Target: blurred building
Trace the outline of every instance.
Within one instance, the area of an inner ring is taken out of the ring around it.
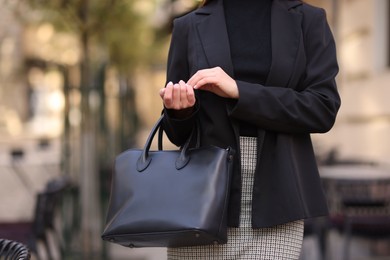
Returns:
[[[24,102],[27,97],[27,91],[24,78],[20,77],[20,73],[23,69],[23,63],[24,59],[23,52],[19,51],[22,49],[22,41],[23,29],[21,24],[15,21],[14,15],[8,8],[0,8],[0,135],[3,136],[10,133],[19,133],[22,131],[22,127],[21,123],[27,116],[26,102]]]
[[[54,38],[66,44],[70,42],[69,35],[63,38],[55,33],[53,27],[49,25],[36,26],[27,23],[25,18],[32,13],[25,12],[25,5],[17,1],[0,1],[0,174],[0,224],[15,224],[33,221],[34,214],[36,194],[43,190],[48,181],[61,175],[61,136],[63,132],[65,102],[64,97],[64,77],[62,69],[63,61],[57,60],[58,54],[69,50],[69,44],[66,46],[53,48],[49,42]]]
[[[390,93],[390,44],[389,40],[390,24],[390,5],[388,0],[315,0],[310,2],[326,8],[328,12],[328,16],[336,39],[339,59],[340,71],[338,78],[338,85],[342,100],[342,104],[337,121],[333,129],[327,134],[314,137],[318,154],[323,156],[330,155],[337,160],[357,160],[390,165],[390,147],[387,143],[390,143],[390,104],[388,100]]]

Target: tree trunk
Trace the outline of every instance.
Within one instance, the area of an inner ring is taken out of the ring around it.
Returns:
[[[83,54],[83,58],[81,62],[81,87],[82,99],[81,108],[82,112],[81,133],[81,152],[80,175],[81,215],[81,231],[83,259],[93,259],[101,253],[102,249],[102,242],[100,238],[101,224],[101,214],[99,198],[100,198],[99,189],[99,176],[97,162],[97,112],[92,103],[94,95],[94,89],[91,82],[90,60],[89,53],[89,39],[88,22],[89,0],[82,0],[80,7],[80,16],[82,23],[81,39]]]

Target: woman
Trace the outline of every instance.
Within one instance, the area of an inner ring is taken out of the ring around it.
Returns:
[[[160,92],[163,101],[165,117],[163,124],[170,140],[178,146],[182,145],[197,121],[200,125],[202,145],[231,146],[237,151],[235,159],[229,204],[228,221],[228,244],[220,245],[168,249],[168,259],[298,259],[302,244],[304,219],[328,214],[310,137],[310,133],[323,133],[329,131],[333,126],[340,103],[335,81],[338,70],[334,41],[323,10],[298,1],[280,0],[208,0],[199,9],[175,20],[168,60],[167,78],[169,82]]]

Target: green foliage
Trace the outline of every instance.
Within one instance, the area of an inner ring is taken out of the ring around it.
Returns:
[[[136,12],[135,7],[136,0],[29,0],[27,2],[33,10],[40,12],[40,22],[49,22],[55,26],[58,30],[64,30],[74,33],[79,36],[80,42],[83,36],[88,38],[88,47],[90,51],[91,61],[95,63],[108,62],[115,65],[122,70],[131,70],[136,66],[142,63],[148,62],[155,51],[155,31],[149,24],[150,17],[146,14],[141,14]],[[152,0],[141,0],[144,1],[154,1]]]
[[[107,46],[111,61],[120,68],[131,68],[140,63],[148,61],[148,49],[153,47],[153,30],[146,22],[146,17],[143,17],[133,12],[132,6],[130,3],[122,0],[111,7],[109,11],[103,12],[101,16],[105,17],[105,22],[98,24],[97,32],[95,41]]]

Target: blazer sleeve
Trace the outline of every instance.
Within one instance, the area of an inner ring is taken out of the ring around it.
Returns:
[[[188,22],[184,17],[174,19],[171,41],[168,55],[167,70],[167,82],[172,81],[173,83],[177,83],[181,80],[187,82],[189,78],[188,54]],[[164,116],[162,124],[165,132],[170,141],[175,145],[180,146],[184,144],[193,129],[199,105],[197,100],[192,114],[185,118],[181,118],[179,119],[172,116],[172,110],[164,108]]]
[[[335,43],[330,29],[326,19],[325,11],[318,8],[309,10],[315,12],[307,18],[302,27],[303,33],[303,37],[306,59],[305,72],[302,76],[298,86],[291,88],[284,86],[265,86],[241,81],[237,81],[240,96],[237,102],[227,108],[231,117],[249,122],[260,128],[272,131],[287,133],[321,133],[329,131],[333,126],[341,102],[337,89],[335,79],[338,72]]]

